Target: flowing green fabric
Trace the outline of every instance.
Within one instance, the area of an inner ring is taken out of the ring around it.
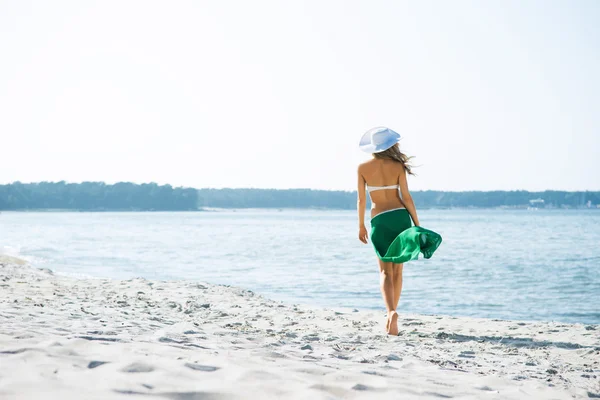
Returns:
[[[442,242],[442,237],[437,233],[421,227],[412,226],[412,222],[409,214],[406,209],[397,209],[380,213],[371,219],[371,240],[378,257],[384,262],[401,263],[418,259],[420,252],[428,260],[433,254]]]

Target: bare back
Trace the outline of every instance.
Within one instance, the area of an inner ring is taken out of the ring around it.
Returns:
[[[386,186],[399,185],[399,188],[384,189],[371,191],[369,194],[372,202],[371,217],[385,211],[404,207],[400,197],[400,193],[399,189],[402,190],[402,183],[406,181],[405,176],[406,173],[403,166],[398,162],[392,160],[375,158],[360,165],[359,171],[368,186],[382,187]]]

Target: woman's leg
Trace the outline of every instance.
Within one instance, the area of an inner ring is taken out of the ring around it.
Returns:
[[[394,310],[396,310],[398,306],[399,300],[401,295],[403,280],[403,264],[393,264],[393,276],[394,298]]]
[[[386,308],[388,314],[386,327],[388,334],[394,335],[398,335],[397,320],[398,315],[395,310],[394,302],[395,298],[394,285],[393,283],[394,279],[393,274],[394,268],[392,263],[384,262],[378,259],[380,271],[380,287],[382,295]]]

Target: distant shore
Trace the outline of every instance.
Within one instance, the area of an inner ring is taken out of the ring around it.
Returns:
[[[329,211],[354,211],[354,209],[342,208],[308,207],[265,207],[229,208],[208,207],[189,210],[155,210],[133,209],[54,209],[50,208],[30,209],[22,209],[0,210],[0,214],[4,212],[54,212],[58,213],[79,212],[83,213],[87,212],[94,213],[121,212],[157,213],[174,212],[178,213],[189,212],[206,212],[249,211],[292,211],[296,210]],[[419,210],[478,210],[533,211],[585,211],[600,212],[600,208],[576,208],[572,207],[558,208],[541,208],[519,207],[419,207]]]
[[[322,309],[275,302],[243,289],[189,281],[78,279],[57,276],[48,270],[37,270],[18,258],[2,256],[0,260],[0,284],[3,294],[0,302],[0,397],[4,399],[36,398],[40,396],[51,399],[125,399],[135,394],[174,399],[288,398],[292,399],[359,398],[378,399],[390,394],[419,398],[564,399],[600,397],[600,326],[546,322],[525,322],[401,314],[399,337],[384,335],[384,313],[353,310]]]
[[[110,210],[117,211],[130,210],[191,211],[209,207],[214,208],[242,209],[247,208],[287,208],[354,209],[356,205],[357,191],[301,189],[224,188],[220,189],[204,188],[175,187],[153,183],[136,184],[129,182],[121,182],[114,184],[98,182],[69,183],[62,181],[57,182],[22,183],[16,182],[0,186],[0,210],[66,209],[75,210]],[[563,191],[549,190],[538,192],[531,192],[523,190],[501,191],[458,191],[417,190],[410,192],[418,208],[529,208],[600,208],[600,191]]]

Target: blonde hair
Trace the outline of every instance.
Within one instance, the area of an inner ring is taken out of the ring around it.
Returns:
[[[374,157],[380,159],[389,159],[401,163],[408,174],[415,175],[412,171],[413,166],[408,163],[414,157],[410,157],[400,151],[398,143],[384,151],[376,153],[372,153]]]

